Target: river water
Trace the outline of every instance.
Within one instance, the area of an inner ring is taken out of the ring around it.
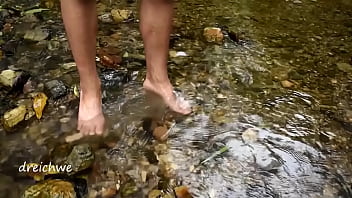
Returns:
[[[139,162],[147,157],[150,152],[158,154],[159,163],[157,167],[162,174],[161,178],[169,183],[164,186],[165,190],[181,184],[187,186],[194,197],[248,197],[319,198],[352,197],[352,147],[351,71],[337,66],[342,64],[352,65],[352,2],[348,0],[266,0],[233,0],[211,1],[182,0],[177,2],[174,31],[170,49],[184,52],[189,56],[171,58],[169,64],[170,76],[174,85],[185,94],[192,103],[195,110],[192,115],[177,121],[167,141],[159,142],[145,134],[135,134],[142,119],[147,116],[141,84],[145,73],[144,62],[132,59],[121,65],[132,73],[131,81],[118,87],[108,87],[105,92],[104,109],[109,121],[111,139],[117,143],[113,148],[97,150],[98,155],[104,156],[100,162],[103,166],[126,173],[137,180],[141,166]],[[29,123],[14,133],[5,133],[1,128],[1,151],[0,172],[11,178],[11,183],[21,189],[31,182],[16,175],[16,168],[25,161],[40,161],[53,147],[62,144],[62,137],[74,129],[77,106],[62,102],[48,105],[42,120]],[[63,41],[57,49],[44,51],[42,45],[25,42],[21,42],[13,56],[2,59],[1,69],[11,65],[31,72],[38,83],[59,77],[67,84],[79,83],[76,70],[64,73],[59,69],[61,64],[72,61],[58,12],[54,9],[33,24],[42,24],[51,31],[53,40]],[[138,21],[134,20],[117,25],[100,23],[99,38],[130,54],[143,54],[142,40],[138,31]],[[225,42],[219,45],[205,42],[203,36],[204,27],[217,27],[235,32],[239,39],[235,42],[225,36]],[[137,12],[136,3],[115,2],[111,5],[106,1],[100,15],[112,8],[127,9]],[[200,162],[225,146],[228,150],[198,167]],[[17,23],[16,31],[20,32],[27,29],[32,22]],[[116,32],[121,36],[116,43],[109,42],[109,35]],[[294,83],[292,87],[283,87],[281,83],[287,80]],[[70,118],[70,123],[63,126],[61,118]],[[143,189],[151,189],[147,184],[136,182]],[[18,1],[27,5],[28,1]],[[3,186],[9,183],[4,179]],[[16,103],[16,97],[10,104]],[[149,167],[148,174],[153,172]]]

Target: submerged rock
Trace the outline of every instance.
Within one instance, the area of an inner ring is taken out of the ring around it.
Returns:
[[[286,88],[290,88],[294,86],[295,84],[287,80],[283,80],[285,81],[281,81],[281,83],[282,87]]]
[[[24,34],[24,39],[35,41],[41,41],[46,39],[49,35],[49,33],[38,27],[36,28],[35,29],[26,31],[25,36]]]
[[[254,129],[254,128],[250,128],[246,130],[245,130],[242,135],[242,138],[245,143],[249,143],[257,141],[258,137],[258,134],[257,130]]]
[[[25,105],[21,105],[16,108],[5,113],[3,119],[3,123],[5,128],[11,128],[13,127],[25,119],[26,112],[26,107]]]
[[[11,89],[11,91],[18,91],[22,92],[23,90],[24,85],[26,84],[30,77],[29,73],[22,71],[5,70],[1,72],[0,77],[0,83],[6,87],[10,87]]]
[[[153,135],[157,140],[161,141],[165,141],[167,139],[167,135],[168,129],[166,126],[160,126],[156,127],[153,131]]]
[[[112,87],[121,87],[124,83],[128,82],[128,76],[127,72],[112,70],[106,70],[102,72],[101,72],[100,76],[103,87],[109,88]]]
[[[205,28],[203,33],[205,37],[208,42],[212,42],[221,43],[223,41],[224,37],[224,36],[220,28],[210,27],[206,27],[208,28]]]
[[[162,197],[162,193],[163,194],[161,190],[152,190],[150,193],[149,191],[148,198],[157,198]]]
[[[4,85],[5,86],[7,86],[12,87],[16,77],[17,77],[17,75],[15,71],[11,70],[5,70],[1,72],[0,77],[0,83]]]
[[[338,68],[338,69],[344,72],[348,73],[352,72],[352,66],[350,64],[346,63],[338,63],[336,64]]]
[[[69,156],[68,156],[65,164],[70,165],[71,165],[72,169],[72,172],[68,174],[73,174],[89,168],[93,163],[95,158],[91,148],[88,144],[81,144],[83,145],[78,145],[73,148]]]
[[[46,180],[44,181],[36,184],[26,189],[22,197],[25,198],[38,198],[36,197],[47,198],[59,197],[62,198],[77,198],[76,193],[73,184],[69,182],[60,180]]]
[[[138,191],[138,189],[136,185],[136,184],[133,179],[131,179],[125,183],[121,188],[121,197],[128,197],[132,195]]]
[[[189,192],[188,188],[185,186],[180,186],[178,187],[177,187],[173,190],[175,190],[176,197],[179,198],[192,198],[192,196]]]
[[[99,20],[104,23],[112,23],[114,21],[112,17],[111,13],[107,13],[103,14],[99,16],[98,17]]]
[[[132,12],[131,10],[127,10],[113,9],[112,11],[111,9],[111,14],[115,22],[122,22],[126,20],[131,18],[133,13]]]
[[[54,99],[54,100],[64,96],[67,94],[67,88],[63,82],[58,80],[53,80],[46,83],[45,82],[45,87],[46,91],[51,98]]]

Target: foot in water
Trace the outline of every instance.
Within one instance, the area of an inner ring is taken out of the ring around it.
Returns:
[[[84,135],[99,135],[103,134],[105,125],[105,119],[102,110],[101,94],[100,91],[94,94],[90,93],[88,94],[81,91],[80,96],[80,101],[78,117],[78,123],[77,130],[78,130]]]
[[[177,96],[174,91],[172,86],[169,82],[167,83],[155,83],[148,79],[147,78],[144,82],[143,86],[144,88],[147,92],[151,92],[158,95],[158,96],[162,98],[163,101],[172,111],[185,115],[192,113],[192,110],[190,104],[182,98]]]

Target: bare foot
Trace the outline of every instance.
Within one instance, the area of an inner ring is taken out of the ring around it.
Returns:
[[[152,81],[148,79],[147,78],[144,82],[143,86],[146,91],[150,91],[156,94],[162,98],[164,102],[171,110],[181,114],[186,115],[191,114],[192,110],[189,103],[182,98],[181,97],[177,97],[170,82],[161,83],[157,83]]]
[[[84,135],[99,135],[103,134],[105,125],[105,119],[102,110],[101,96],[100,89],[95,93],[85,93],[81,90],[80,97],[80,103],[78,117],[78,125],[77,130],[78,130]]]

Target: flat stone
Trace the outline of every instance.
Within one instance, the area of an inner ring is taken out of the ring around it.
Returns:
[[[24,34],[24,39],[35,41],[41,41],[46,39],[49,35],[49,33],[45,31],[40,28],[34,28],[36,29],[26,31],[25,36]]]
[[[283,80],[285,81],[281,81],[281,83],[282,87],[286,88],[290,88],[294,86],[295,84],[287,80]]]
[[[63,82],[58,80],[53,80],[46,83],[45,84],[45,88],[48,93],[49,96],[53,99],[57,99],[66,95],[67,93],[67,88]]]
[[[203,34],[206,39],[206,41],[211,42],[221,43],[223,41],[224,37],[224,36],[220,28],[211,27],[207,27],[206,29],[205,27]]]
[[[113,9],[112,11],[111,9],[111,13],[113,20],[114,18],[114,21],[119,23],[120,22],[124,21],[132,17],[132,12],[131,10],[127,10]]]
[[[338,69],[344,72],[350,73],[351,71],[352,73],[352,66],[350,64],[346,63],[338,63],[336,64],[338,68]]]
[[[16,125],[25,119],[26,112],[26,106],[24,105],[20,105],[20,106],[5,113],[3,119],[4,117],[3,123],[5,127],[10,128],[14,127]]]
[[[0,83],[4,85],[5,86],[7,86],[12,87],[14,83],[15,79],[17,76],[16,72],[12,70],[5,70],[1,72],[0,77]]]

